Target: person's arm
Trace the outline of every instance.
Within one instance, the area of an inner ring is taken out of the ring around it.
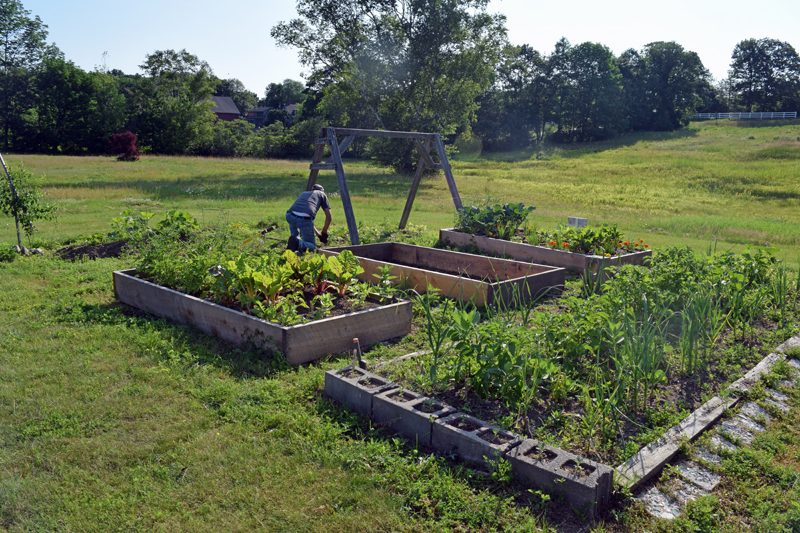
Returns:
[[[330,209],[328,208],[323,208],[323,210],[325,214],[325,222],[322,231],[319,233],[327,233],[327,231],[332,221],[332,214]]]

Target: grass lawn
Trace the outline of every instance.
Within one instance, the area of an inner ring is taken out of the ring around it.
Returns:
[[[331,358],[307,367],[289,368],[277,357],[267,357],[117,304],[110,272],[130,266],[122,258],[72,263],[58,259],[51,251],[81,235],[109,232],[111,219],[126,209],[162,213],[175,208],[192,213],[202,224],[237,223],[245,237],[263,223],[280,222],[278,236],[285,236],[284,211],[306,183],[309,161],[233,160],[147,156],[137,163],[119,163],[107,157],[8,156],[7,162],[44,175],[48,196],[62,208],[57,222],[41,222],[34,241],[47,253],[0,264],[0,530],[17,531],[601,531],[790,531],[800,523],[800,440],[797,408],[754,446],[725,462],[726,481],[716,495],[701,499],[677,522],[656,521],[621,495],[596,523],[583,522],[557,502],[513,484],[501,471],[484,476],[422,452],[323,398],[323,371],[344,365],[345,357]],[[453,161],[454,176],[465,203],[488,196],[538,206],[530,220],[543,229],[566,221],[566,216],[586,216],[592,224],[615,223],[632,239],[643,238],[654,248],[685,244],[700,252],[769,246],[796,271],[800,253],[800,124],[754,128],[719,122],[696,124],[672,134],[632,134],[612,141],[487,157],[456,156]],[[361,235],[373,239],[399,222],[411,179],[356,161],[344,162]],[[442,175],[424,179],[409,222],[425,227],[419,241],[432,244],[439,228],[453,226],[454,208]],[[334,238],[346,232],[334,174],[323,171],[320,180],[334,203]],[[373,349],[370,359],[386,358],[422,348],[422,336],[414,335],[397,345]],[[0,243],[14,243],[13,221],[5,218],[0,226]]]

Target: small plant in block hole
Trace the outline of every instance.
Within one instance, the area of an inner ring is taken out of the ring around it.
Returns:
[[[492,443],[490,444],[500,445],[505,444],[511,442],[517,438],[512,434],[501,430],[497,430],[489,429],[478,434],[478,437],[485,441]]]
[[[557,456],[557,454],[547,449],[536,446],[533,446],[523,454],[531,459],[541,462],[550,462],[554,460]]]
[[[592,466],[585,463],[578,462],[574,460],[570,460],[563,464],[561,468],[569,473],[578,477],[588,477],[597,469]]]
[[[481,428],[481,425],[471,419],[471,418],[465,416],[463,417],[458,417],[448,421],[448,425],[466,431],[476,431]]]
[[[377,388],[386,385],[387,383],[386,381],[379,378],[371,377],[366,377],[361,379],[358,383],[363,386],[369,389]]]
[[[339,376],[340,375],[346,378],[351,379],[359,378],[365,375],[364,372],[354,368],[346,368],[339,372]]]
[[[388,395],[388,398],[399,403],[403,403],[411,401],[417,398],[417,396],[407,391],[400,390]]]
[[[414,409],[428,414],[434,413],[443,409],[443,405],[431,399],[427,399],[414,406]]]

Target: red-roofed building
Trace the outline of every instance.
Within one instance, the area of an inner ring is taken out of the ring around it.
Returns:
[[[240,114],[238,109],[231,97],[213,96],[211,99],[215,106],[211,110],[216,113],[218,120],[229,121],[233,121],[240,118]]]

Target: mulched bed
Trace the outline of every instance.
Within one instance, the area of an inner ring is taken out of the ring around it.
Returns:
[[[121,256],[128,242],[124,240],[119,240],[109,243],[95,245],[91,244],[79,245],[73,245],[58,249],[55,253],[59,258],[73,262],[85,258],[90,259],[117,258]]]

